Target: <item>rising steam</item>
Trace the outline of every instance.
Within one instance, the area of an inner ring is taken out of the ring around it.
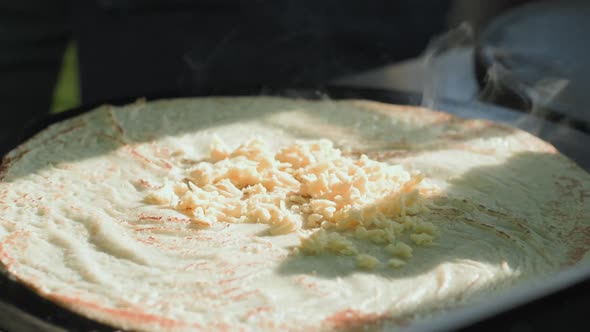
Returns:
[[[440,59],[456,50],[473,44],[473,28],[467,23],[463,23],[458,27],[439,37],[430,42],[425,51],[423,57],[423,65],[426,79],[423,86],[422,102],[422,106],[429,108],[436,108],[437,102],[441,95],[441,87],[440,85],[442,80],[440,76],[442,72]]]
[[[538,136],[542,133],[545,122],[538,120],[549,118],[555,123],[557,119],[549,117],[549,110],[552,104],[570,83],[557,63],[542,63],[538,60],[528,59],[525,52],[518,50],[497,50],[492,50],[499,60],[488,69],[480,92],[471,99],[461,101],[468,105],[476,99],[494,103],[502,97],[511,96],[513,100],[507,106],[523,111],[522,116],[512,123],[513,126],[522,128]],[[475,43],[474,31],[468,23],[464,23],[456,28],[433,40],[428,46],[423,56],[423,67],[428,79],[424,82],[422,94],[422,106],[436,109],[438,103],[444,99],[444,81],[441,76],[444,57],[467,47],[473,47]],[[514,68],[521,61],[527,61],[527,69]],[[536,69],[531,71],[531,67]]]

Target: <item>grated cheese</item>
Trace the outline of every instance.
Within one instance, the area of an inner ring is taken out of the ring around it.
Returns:
[[[218,139],[212,144],[209,158],[185,170],[186,177],[183,182],[175,183],[167,181],[159,188],[149,193],[145,198],[146,203],[168,206],[186,214],[198,225],[207,227],[219,222],[242,223],[262,223],[270,225],[268,231],[271,235],[280,235],[298,232],[301,237],[301,252],[312,255],[328,252],[344,255],[357,255],[357,264],[364,268],[374,268],[379,265],[378,259],[359,252],[354,241],[364,241],[384,247],[385,253],[399,257],[389,261],[389,266],[400,267],[400,258],[409,259],[412,255],[411,247],[398,240],[405,231],[415,232],[408,237],[417,245],[427,245],[433,242],[437,233],[434,224],[416,219],[416,215],[424,210],[420,195],[421,174],[408,172],[400,165],[392,165],[370,159],[364,155],[356,159],[344,155],[327,140],[295,143],[284,147],[274,154],[260,139],[252,139],[232,150]]]
[[[392,267],[393,268],[398,268],[406,264],[406,262],[400,259],[394,258],[388,260],[388,266]]]
[[[401,242],[399,242],[395,244],[391,244],[385,247],[385,251],[390,254],[401,258],[405,258],[407,259],[412,257],[412,255],[413,251],[411,247],[403,242],[399,241]]]
[[[365,269],[371,270],[376,268],[380,265],[380,261],[375,257],[371,255],[367,254],[359,254],[356,258],[357,264],[360,268]]]

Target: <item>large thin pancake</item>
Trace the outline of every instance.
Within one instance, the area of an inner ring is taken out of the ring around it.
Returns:
[[[444,309],[461,306],[527,280],[587,261],[590,244],[590,176],[548,144],[524,132],[487,121],[465,120],[425,109],[363,101],[312,101],[261,97],[188,99],[140,103],[118,108],[105,106],[81,116],[53,125],[10,153],[2,166],[0,188],[0,258],[7,271],[45,297],[86,316],[125,329],[152,330],[349,330],[365,326],[376,328],[401,326]],[[178,211],[144,203],[146,191],[168,178],[176,178],[189,161],[197,161],[207,154],[214,135],[234,146],[255,135],[268,142],[273,150],[294,140],[328,138],[352,157],[363,153],[372,158],[422,172],[436,191],[425,198],[431,208],[420,216],[436,225],[440,234],[433,247],[415,247],[413,258],[402,268],[392,269],[385,266],[369,271],[359,270],[350,257],[329,254],[314,256],[295,254],[289,249],[300,244],[297,234],[265,236],[266,225],[218,223],[203,230]],[[182,149],[184,158],[173,156]]]

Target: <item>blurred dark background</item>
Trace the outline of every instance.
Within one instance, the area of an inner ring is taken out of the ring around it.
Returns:
[[[0,0],[0,105],[3,115],[1,128],[3,135],[50,111],[60,111],[77,105],[112,100],[125,97],[216,94],[247,88],[253,89],[303,87],[321,89],[335,80],[418,57],[432,38],[465,21],[470,22],[476,34],[496,15],[528,1],[518,0],[484,1],[374,0],[368,1],[248,0],[124,0],[64,1],[28,0],[12,1]],[[397,81],[413,78],[400,76]]]

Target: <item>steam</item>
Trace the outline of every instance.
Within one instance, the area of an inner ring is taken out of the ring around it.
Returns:
[[[429,108],[435,109],[442,94],[441,91],[442,75],[444,71],[442,67],[443,63],[442,59],[447,55],[452,53],[457,50],[473,44],[473,28],[467,23],[463,23],[458,27],[439,37],[430,42],[425,51],[423,57],[423,68],[427,78],[424,83],[423,87],[422,102],[422,106]]]
[[[526,130],[540,137],[547,122],[539,119],[546,119],[563,124],[565,120],[549,117],[551,106],[559,97],[569,84],[569,80],[565,78],[564,72],[558,63],[545,63],[530,57],[527,52],[516,50],[504,50],[494,49],[492,51],[497,61],[488,69],[480,92],[458,102],[468,106],[477,100],[495,103],[499,101],[501,96],[504,101],[508,100],[508,105],[502,105],[524,111],[512,125]],[[474,46],[475,39],[472,27],[467,23],[463,23],[458,27],[435,39],[429,44],[423,56],[423,71],[427,73],[422,92],[422,106],[436,109],[438,104],[445,99],[445,93],[450,88],[443,85],[451,82],[445,82],[444,73],[445,57]],[[551,130],[550,136],[560,135],[559,131]],[[518,66],[524,62],[527,66]],[[552,136],[543,138],[551,140]],[[522,67],[527,69],[518,69]]]
[[[566,79],[558,78],[546,78],[534,83],[531,87],[525,86],[525,93],[528,97],[530,101],[530,107],[529,114],[542,118],[547,118],[549,114],[548,112],[549,106],[560,94],[567,86],[570,82]],[[516,124],[518,126],[527,127],[528,125],[527,121],[530,121],[530,117],[521,117]],[[542,123],[539,122],[539,127],[530,129],[534,132],[533,133],[539,134],[543,131]],[[561,123],[565,125],[566,120],[562,120]]]

